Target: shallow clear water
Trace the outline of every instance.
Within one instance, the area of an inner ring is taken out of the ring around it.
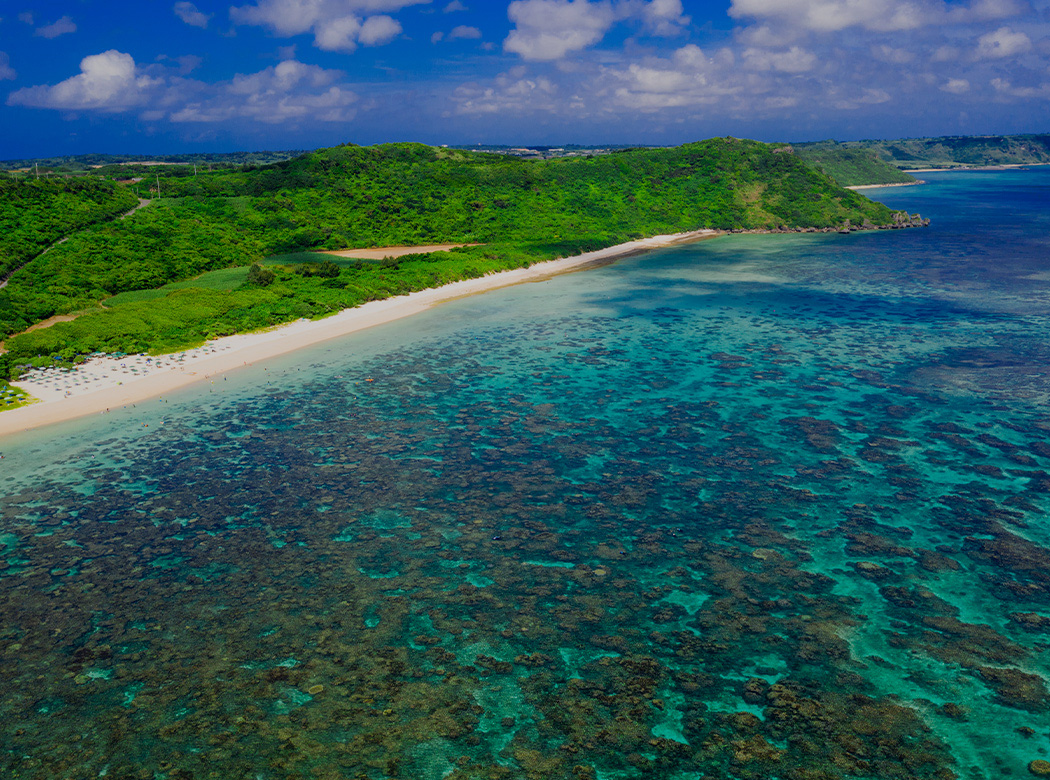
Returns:
[[[1050,522],[1049,171],[926,174],[928,186],[874,191],[871,196],[934,219],[930,229],[847,235],[732,236],[479,296],[132,408],[1,443],[0,660],[6,690],[0,702],[0,768],[16,778],[468,778],[764,778],[1025,777],[1029,761],[1050,758]]]

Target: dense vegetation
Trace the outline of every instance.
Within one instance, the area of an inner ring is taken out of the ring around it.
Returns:
[[[185,170],[159,171],[162,197],[132,218],[87,229],[26,266],[0,294],[0,334],[8,336],[52,315],[106,306],[72,321],[7,340],[12,357],[104,351],[172,350],[215,336],[304,317],[314,317],[371,300],[651,235],[703,228],[832,227],[845,223],[891,223],[890,209],[837,186],[827,175],[806,165],[790,148],[732,139],[716,139],[672,149],[630,150],[602,156],[538,162],[410,144],[371,147],[339,146],[260,168],[183,175]],[[483,246],[377,264],[343,263],[315,272],[295,273],[301,261],[265,266],[274,272],[248,275],[248,267],[273,255],[311,249],[438,243],[479,243]],[[230,267],[243,269],[245,275],[228,274],[221,285],[173,286],[162,295],[137,293]]]
[[[879,158],[873,150],[858,148],[846,148],[833,142],[795,146],[795,152],[809,164],[826,173],[842,186],[846,187],[864,185],[914,183],[917,179]]]
[[[1009,136],[954,136],[927,138],[887,140],[870,140],[841,143],[831,142],[809,145],[797,145],[801,153],[806,154],[806,148],[861,150],[873,151],[878,158],[899,169],[932,168],[1018,164],[1050,164],[1050,135],[1044,134]]]
[[[67,235],[91,224],[110,219],[132,208],[137,202],[136,197],[125,189],[108,182],[90,179],[72,181],[58,180],[30,181],[26,182],[0,179],[0,281],[4,280],[12,271],[42,252],[50,245]]]

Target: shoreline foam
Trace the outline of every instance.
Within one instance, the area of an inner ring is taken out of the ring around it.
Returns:
[[[26,406],[0,413],[0,437],[116,409],[165,394],[247,365],[416,314],[444,302],[516,284],[541,281],[554,276],[650,251],[724,235],[723,231],[708,229],[632,241],[575,256],[537,263],[527,268],[512,269],[365,304],[318,320],[299,320],[262,331],[219,338],[194,349],[157,357],[137,356],[95,358],[57,380],[38,385],[24,382],[10,383],[41,399]],[[144,368],[141,373],[125,370],[128,363]],[[65,379],[74,377],[72,387]]]

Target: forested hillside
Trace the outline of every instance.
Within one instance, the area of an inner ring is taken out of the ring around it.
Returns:
[[[118,293],[155,288],[218,269],[249,265],[272,255],[299,250],[450,242],[479,243],[485,246],[376,266],[346,264],[325,279],[279,266],[266,284],[246,281],[240,289],[191,294],[182,289],[144,305],[128,303],[7,341],[14,356],[110,349],[168,349],[242,329],[338,310],[367,300],[657,234],[706,228],[745,229],[786,226],[792,228],[893,223],[890,209],[837,186],[828,176],[806,165],[790,148],[734,139],[715,139],[672,149],[630,150],[602,156],[538,162],[410,144],[332,147],[273,165],[230,172],[189,173],[186,169],[157,172],[163,197],[128,220],[104,224],[77,234],[15,275],[0,293],[0,331],[5,337],[49,316],[89,308]]]
[[[54,242],[75,231],[92,224],[110,219],[131,209],[137,202],[137,198],[125,188],[98,179],[66,180],[18,181],[0,178],[0,280],[4,279],[16,268],[43,251]]]
[[[834,142],[823,142],[816,144],[795,145],[795,152],[806,162],[831,176],[837,183],[844,187],[866,185],[915,183],[917,179],[878,157],[874,150],[861,148],[846,148]]]

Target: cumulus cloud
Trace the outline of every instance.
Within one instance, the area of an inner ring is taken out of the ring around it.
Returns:
[[[44,26],[36,29],[35,35],[49,39],[53,39],[62,35],[75,32],[77,30],[77,26],[69,16],[63,16],[51,25]]]
[[[444,7],[443,12],[445,13],[449,13],[469,10],[460,0],[453,0]]]
[[[26,11],[18,14],[18,20],[26,24],[30,25],[34,25],[34,16],[32,12]]]
[[[376,46],[388,43],[402,32],[402,28],[399,22],[387,15],[379,15],[367,18],[362,25],[359,35],[359,41],[366,46]]]
[[[352,52],[360,45],[375,46],[387,43],[402,32],[400,22],[383,12],[394,12],[410,6],[429,3],[431,0],[259,0],[256,4],[230,8],[230,19],[236,24],[262,26],[281,36],[290,36],[313,32],[316,46],[322,50]]]
[[[454,28],[448,35],[448,40],[465,39],[481,39],[482,33],[477,27],[461,25]]]
[[[1024,12],[1028,7],[1019,0],[974,0],[968,5],[949,5],[941,0],[732,0],[729,13],[733,18],[752,18],[760,20],[776,20],[790,27],[797,27],[818,32],[833,32],[853,27],[882,32],[900,32],[943,23],[965,23],[1010,17]]]
[[[953,7],[947,10],[947,17],[949,21],[956,23],[969,23],[1009,18],[1023,13],[1029,10],[1029,6],[1020,0],[975,0],[968,6]]]
[[[15,70],[10,65],[9,56],[4,52],[0,52],[0,81],[5,80],[11,80],[15,79],[17,75]]]
[[[212,124],[247,120],[272,124],[293,124],[299,121],[324,122],[346,122],[354,118],[359,97],[342,83],[343,72],[289,60],[255,73],[237,75],[229,80],[211,83],[185,78],[185,73],[195,64],[179,57],[176,66],[154,65],[144,68],[136,64],[129,54],[111,50],[84,58],[81,64],[81,73],[54,85],[40,85],[19,90],[8,96],[7,104],[67,111],[91,111],[103,113],[136,112],[142,121]]]
[[[615,16],[610,5],[604,2],[592,3],[585,0],[516,0],[508,5],[508,16],[516,26],[504,41],[504,50],[517,54],[527,60],[557,60],[572,52],[582,50],[600,41],[615,22]]]
[[[943,91],[957,95],[961,95],[970,91],[970,83],[967,79],[951,78],[939,88]]]
[[[139,71],[131,55],[113,49],[99,54],[87,56],[81,61],[79,74],[52,86],[40,85],[21,89],[10,94],[7,101],[8,105],[20,105],[32,107],[68,110],[96,110],[106,112],[118,112],[141,104],[151,89],[157,86],[157,82],[149,76]]]
[[[1032,49],[1032,42],[1024,32],[1016,32],[1005,26],[979,37],[976,55],[983,59],[1001,59],[1015,56],[1026,53]]]
[[[872,46],[872,55],[878,60],[888,63],[901,65],[909,63],[915,60],[915,53],[902,48],[893,47],[885,44]]]
[[[651,0],[651,2],[640,2],[636,1],[630,4],[629,13],[642,19],[649,32],[662,36],[673,36],[683,32],[683,28],[690,22],[690,17],[684,15],[681,0]]]
[[[177,2],[174,6],[174,12],[182,21],[189,25],[202,28],[206,28],[209,21],[212,15],[201,13],[192,2]]]
[[[516,0],[508,5],[508,16],[515,26],[504,42],[505,51],[517,54],[526,60],[548,61],[561,59],[570,53],[583,50],[601,41],[609,30],[618,22],[630,20],[640,22],[647,32],[658,35],[673,35],[679,33],[690,20],[684,15],[680,0],[620,0],[614,3],[607,0]]]
[[[760,49],[747,49],[743,51],[742,56],[747,67],[760,71],[775,70],[787,73],[802,73],[812,70],[817,62],[817,56],[811,52],[793,45],[789,50],[781,51],[771,51]]]
[[[552,111],[556,105],[557,86],[547,77],[528,78],[523,68],[514,68],[494,79],[492,85],[487,87],[474,84],[464,85],[456,89],[452,97],[457,109],[457,113],[475,115],[530,111]]]
[[[354,119],[358,95],[335,82],[343,75],[340,71],[329,70],[295,61],[285,61],[256,73],[236,76],[230,81],[206,88],[204,99],[191,101],[171,114],[171,121],[179,123],[216,123],[248,119],[269,124],[281,124],[303,120],[330,122],[345,122]]]
[[[1010,80],[999,78],[995,78],[990,81],[992,86],[1000,96],[1018,98],[1024,100],[1029,100],[1035,98],[1045,98],[1050,97],[1050,84],[1041,84],[1037,86],[1015,86]]]

